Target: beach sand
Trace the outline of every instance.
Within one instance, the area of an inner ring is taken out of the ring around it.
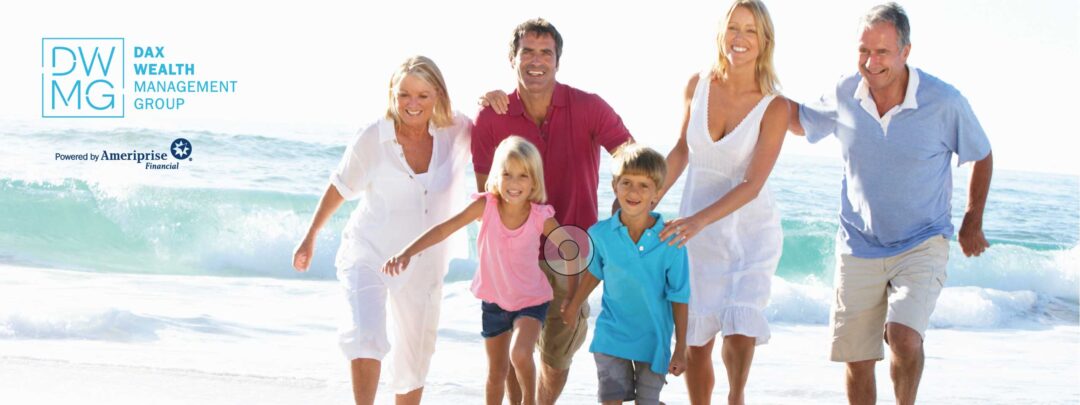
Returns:
[[[223,277],[105,274],[6,266],[0,266],[0,404],[88,403],[93,404],[351,404],[348,369],[336,346],[336,318],[343,307],[336,282]],[[920,390],[920,403],[937,404],[1080,404],[1080,327],[1073,324],[1038,326],[1022,329],[930,329],[926,337],[927,365]],[[826,324],[773,323],[772,342],[757,349],[748,386],[748,402],[759,404],[844,403],[843,365],[827,361],[830,333]],[[467,281],[446,284],[438,344],[425,391],[425,403],[481,404],[487,367],[480,331],[479,303],[468,291]],[[560,404],[595,404],[596,376],[591,355],[584,349],[577,354]],[[668,404],[687,404],[684,379],[670,376],[661,398]],[[892,402],[891,385],[886,361],[877,367],[879,402]],[[715,400],[723,400],[727,383],[717,354]],[[391,403],[384,372],[377,403]],[[599,311],[598,292],[593,295],[594,316]]]

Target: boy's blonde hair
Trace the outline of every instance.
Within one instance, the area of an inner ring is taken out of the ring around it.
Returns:
[[[665,157],[653,149],[636,143],[628,143],[621,146],[614,152],[612,166],[613,184],[617,183],[621,176],[630,174],[646,176],[654,182],[658,190],[663,189],[667,171]]]
[[[525,170],[533,180],[533,188],[527,200],[536,203],[545,203],[547,198],[543,173],[543,164],[539,150],[530,142],[519,136],[511,135],[500,143],[494,153],[492,165],[485,186],[485,191],[501,196],[499,192],[503,171],[511,161],[524,166]]]

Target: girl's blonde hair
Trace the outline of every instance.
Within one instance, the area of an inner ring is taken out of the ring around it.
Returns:
[[[719,32],[717,36],[718,51],[718,60],[713,69],[713,73],[717,78],[726,79],[730,68],[727,58],[726,42],[727,28],[732,15],[737,8],[743,7],[752,13],[757,27],[757,39],[761,48],[755,66],[755,73],[761,93],[765,95],[774,94],[779,91],[779,82],[773,62],[773,56],[775,44],[774,29],[772,21],[768,11],[763,2],[759,0],[735,0],[726,15],[719,28]]]
[[[397,98],[399,82],[407,75],[413,75],[421,79],[436,89],[436,101],[432,118],[433,125],[438,128],[443,128],[453,124],[453,115],[446,85],[440,70],[432,60],[424,56],[417,55],[406,59],[395,71],[391,78],[389,85],[389,103],[386,117],[394,120],[396,126],[401,126],[401,119],[398,115]]]
[[[523,166],[533,182],[533,188],[527,200],[536,203],[543,203],[547,200],[543,171],[543,164],[539,150],[530,142],[519,136],[511,135],[500,143],[494,153],[492,165],[485,186],[485,191],[501,196],[499,192],[501,184],[502,175],[506,167],[511,161]]]

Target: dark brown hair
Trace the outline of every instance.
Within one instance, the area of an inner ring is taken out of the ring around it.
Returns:
[[[553,24],[542,18],[535,18],[526,21],[520,24],[514,29],[513,38],[510,44],[510,50],[509,57],[513,59],[520,47],[520,41],[525,35],[530,34],[538,36],[550,35],[554,39],[556,46],[556,63],[557,65],[561,57],[563,45],[563,40],[560,34]]]

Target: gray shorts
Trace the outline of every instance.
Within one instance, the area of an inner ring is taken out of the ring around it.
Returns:
[[[599,353],[594,353],[597,369],[599,382],[598,393],[599,402],[610,401],[634,401],[638,404],[645,405],[659,404],[659,394],[666,382],[665,376],[651,371],[649,363],[628,360]]]

